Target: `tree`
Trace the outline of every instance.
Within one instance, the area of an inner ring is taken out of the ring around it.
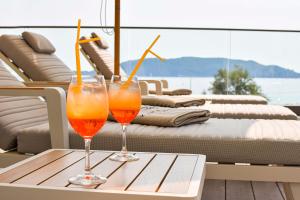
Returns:
[[[235,66],[234,69],[229,72],[225,69],[220,69],[216,75],[213,77],[215,78],[211,88],[208,89],[214,94],[225,94],[246,95],[259,95],[263,96],[260,85],[259,87],[249,74],[247,70],[244,69],[239,66]]]

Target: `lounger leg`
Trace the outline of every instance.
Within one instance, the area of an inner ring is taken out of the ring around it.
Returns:
[[[300,183],[285,183],[283,184],[287,200],[300,200]]]

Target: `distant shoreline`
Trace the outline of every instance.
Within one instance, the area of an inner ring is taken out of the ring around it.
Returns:
[[[165,78],[215,78],[212,76],[138,76],[141,77],[147,77],[160,78],[164,77]],[[300,79],[300,77],[251,77],[254,79],[259,79],[257,78],[261,79],[259,78],[264,79]]]
[[[231,70],[237,67],[241,68],[245,70],[249,73],[251,77],[260,78],[300,78],[300,73],[283,66],[275,65],[265,65],[252,60],[229,59],[220,57],[221,58],[191,57],[182,57],[176,58],[169,59],[164,62],[160,62],[159,60],[152,58],[147,58],[139,70],[137,76],[154,77],[212,77],[217,74],[220,69],[227,69]],[[128,61],[121,63],[122,67],[127,74],[130,74],[137,62],[137,59],[132,61]]]
[[[214,76],[138,76],[141,77],[147,77],[160,78],[164,77],[162,78],[214,78]],[[269,77],[253,77],[251,78],[258,79],[256,78],[271,79],[300,79],[300,77],[273,77],[267,76]],[[93,75],[96,73],[93,71],[82,71],[82,75]],[[73,71],[74,73],[76,72],[74,71]]]

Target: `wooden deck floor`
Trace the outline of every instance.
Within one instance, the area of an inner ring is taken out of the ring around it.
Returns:
[[[285,193],[284,195],[283,187],[281,183],[262,182],[236,181],[213,180],[206,180],[203,191],[202,200],[286,200]]]

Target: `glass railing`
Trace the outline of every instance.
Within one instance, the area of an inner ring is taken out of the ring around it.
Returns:
[[[208,94],[213,93],[236,94],[261,94],[268,98],[271,104],[290,105],[300,105],[300,60],[298,55],[300,51],[300,32],[294,31],[289,32],[287,31],[231,30],[203,29],[137,28],[122,28],[121,33],[121,56],[122,66],[126,72],[130,72],[134,66],[135,62],[155,37],[160,34],[161,38],[154,48],[155,52],[168,59],[165,63],[154,59],[150,56],[145,62],[139,71],[138,75],[145,78],[160,79],[168,79],[170,88],[191,88],[194,94]],[[0,34],[20,34],[24,31],[30,31],[40,33],[44,35],[53,42],[57,50],[56,53],[71,69],[75,70],[74,47],[74,43],[76,35],[76,29],[71,27],[40,27],[32,28],[0,28]],[[109,35],[103,33],[100,28],[90,27],[82,28],[82,35],[88,35],[92,32],[96,32],[108,42],[110,46],[109,50],[113,56],[113,36]],[[82,58],[83,70],[91,71],[92,67]]]

